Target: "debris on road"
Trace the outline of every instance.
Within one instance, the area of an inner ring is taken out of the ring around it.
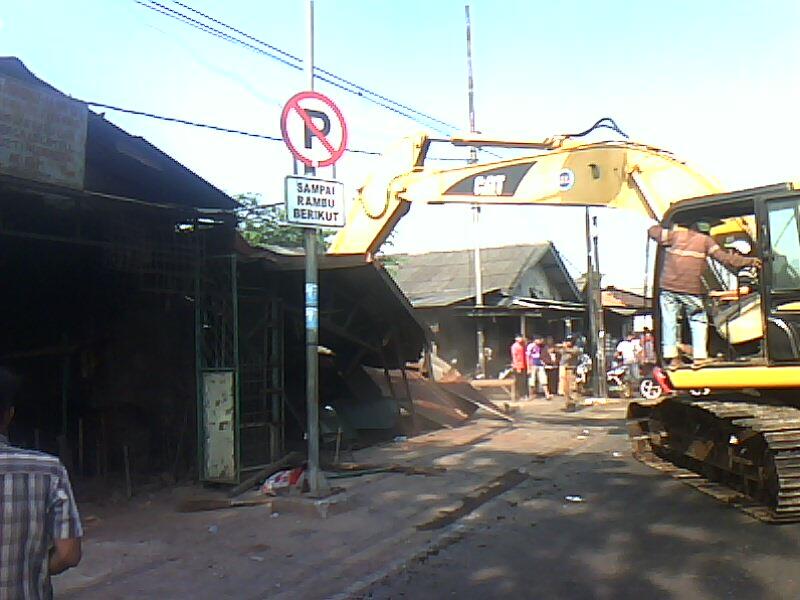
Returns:
[[[326,467],[325,471],[335,471],[332,473],[328,473],[327,477],[331,479],[355,477],[364,475],[384,473],[399,473],[407,475],[415,475],[432,476],[439,475],[446,472],[446,468],[442,467],[419,467],[410,465],[394,464],[383,465],[374,464],[343,463]]]
[[[293,468],[299,466],[304,462],[305,458],[302,454],[295,452],[291,452],[280,459],[267,465],[230,490],[228,494],[231,498],[237,496],[261,483],[264,479],[281,470],[287,468]]]
[[[305,467],[300,466],[292,469],[281,470],[271,475],[265,480],[260,489],[261,493],[267,496],[274,496],[279,493],[295,491],[302,492],[305,482]]]
[[[241,500],[218,498],[188,498],[180,502],[177,508],[177,512],[187,513],[188,512],[197,512],[231,508],[259,506],[258,505],[270,504],[270,499],[266,498],[256,498]]]
[[[522,473],[519,469],[512,469],[477,488],[463,498],[459,507],[454,509],[440,511],[439,515],[428,522],[417,525],[417,530],[426,531],[439,529],[454,522],[464,516],[470,513],[493,498],[517,486],[528,478],[527,474]]]
[[[566,501],[574,503],[580,503],[584,502],[584,500],[582,496],[578,495],[568,495],[564,497]]]

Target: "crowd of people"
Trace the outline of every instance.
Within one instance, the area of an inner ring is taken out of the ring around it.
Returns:
[[[567,410],[573,410],[575,406],[575,371],[582,352],[575,344],[573,338],[569,337],[560,343],[555,343],[552,337],[535,336],[529,341],[522,335],[518,335],[511,347],[512,366],[514,377],[513,396],[515,400],[526,400],[540,393],[549,401],[555,394],[564,397]]]
[[[521,334],[516,336],[511,348],[512,369],[514,378],[513,399],[523,401],[540,395],[550,401],[556,394],[565,400],[565,410],[574,410],[577,392],[576,387],[576,372],[583,350],[571,336],[556,344],[552,337],[534,336],[529,340]],[[636,382],[649,374],[656,362],[655,339],[649,328],[644,328],[643,333],[630,333],[617,344],[611,362],[611,366],[625,365],[631,381]]]

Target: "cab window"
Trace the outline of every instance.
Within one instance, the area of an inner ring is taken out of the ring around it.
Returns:
[[[770,240],[772,275],[772,286],[774,290],[787,289],[800,289],[800,230],[798,226],[798,203],[793,200],[770,203],[768,210],[768,221],[770,233]]]

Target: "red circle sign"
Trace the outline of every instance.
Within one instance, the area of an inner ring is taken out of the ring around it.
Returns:
[[[281,126],[282,136],[291,153],[305,165],[313,167],[323,167],[332,165],[340,158],[346,149],[347,141],[347,128],[341,112],[331,99],[322,94],[312,91],[304,91],[294,95],[284,106],[281,117]]]

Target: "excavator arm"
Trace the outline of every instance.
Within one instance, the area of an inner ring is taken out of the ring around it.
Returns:
[[[352,254],[375,253],[413,203],[441,204],[456,203],[487,205],[535,205],[604,206],[633,211],[659,220],[672,203],[682,199],[722,192],[718,184],[663,150],[635,143],[613,141],[579,144],[562,137],[532,143],[490,142],[495,146],[536,148],[545,150],[535,155],[450,169],[433,169],[424,167],[430,141],[424,134],[405,139],[384,156],[379,167],[358,191],[344,228],[339,231],[329,251],[333,254]],[[490,145],[474,140],[450,140],[455,145]]]

